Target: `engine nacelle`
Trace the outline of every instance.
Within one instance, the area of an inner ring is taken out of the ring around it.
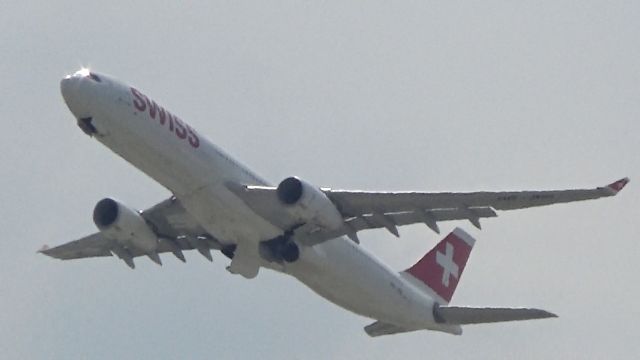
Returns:
[[[277,187],[277,194],[278,198],[282,204],[286,205],[290,213],[300,221],[306,223],[310,222],[326,229],[335,230],[343,226],[344,221],[342,216],[331,200],[318,188],[296,177],[290,177],[283,180]]]
[[[115,200],[106,198],[99,201],[94,208],[93,217],[94,223],[105,237],[114,240],[127,247],[134,247],[148,254],[156,253],[158,243],[157,237],[142,217],[138,212],[123,205]]]

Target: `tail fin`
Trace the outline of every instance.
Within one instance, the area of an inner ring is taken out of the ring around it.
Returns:
[[[468,258],[475,242],[473,238],[460,228],[456,228],[453,232],[448,235],[420,260],[410,268],[403,272],[409,280],[422,286],[426,286],[426,290],[438,300],[442,304],[449,304],[466,264]]]

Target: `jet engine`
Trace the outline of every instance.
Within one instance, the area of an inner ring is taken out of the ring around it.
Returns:
[[[343,225],[343,218],[341,214],[330,199],[318,188],[296,177],[290,177],[283,180],[277,187],[277,195],[280,202],[286,206],[291,214],[299,220],[304,223],[310,222],[326,229],[335,230],[339,228]]]
[[[94,208],[93,219],[95,224],[104,236],[110,239],[118,241],[122,245],[138,249],[147,254],[155,253],[158,245],[157,237],[146,222],[139,212],[127,207],[113,199],[106,198],[99,201]]]

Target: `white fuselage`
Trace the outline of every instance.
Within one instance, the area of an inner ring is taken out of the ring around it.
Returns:
[[[100,74],[99,81],[77,74],[64,79],[61,84],[62,93],[69,107],[77,119],[91,117],[96,139],[174,193],[188,212],[212,235],[222,243],[257,247],[260,242],[282,235],[283,231],[255,213],[224,185],[229,181],[251,185],[268,185],[265,181],[237,162],[182,121],[162,108],[136,89]],[[261,260],[261,265],[293,276],[330,301],[355,313],[411,329],[430,329],[456,333],[458,328],[434,322],[432,311],[434,300],[416,286],[409,282],[354,242],[344,238],[337,238],[312,247],[300,246],[300,258],[295,262],[282,265]]]

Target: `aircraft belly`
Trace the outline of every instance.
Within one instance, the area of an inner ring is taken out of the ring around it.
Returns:
[[[401,284],[395,273],[362,251],[360,247],[345,239],[339,238],[310,248],[303,252],[298,262],[286,265],[283,271],[295,277],[319,295],[339,306],[360,315],[397,324],[405,324],[415,317],[411,314],[415,308],[414,298],[398,291]],[[398,284],[395,288],[391,283]]]

